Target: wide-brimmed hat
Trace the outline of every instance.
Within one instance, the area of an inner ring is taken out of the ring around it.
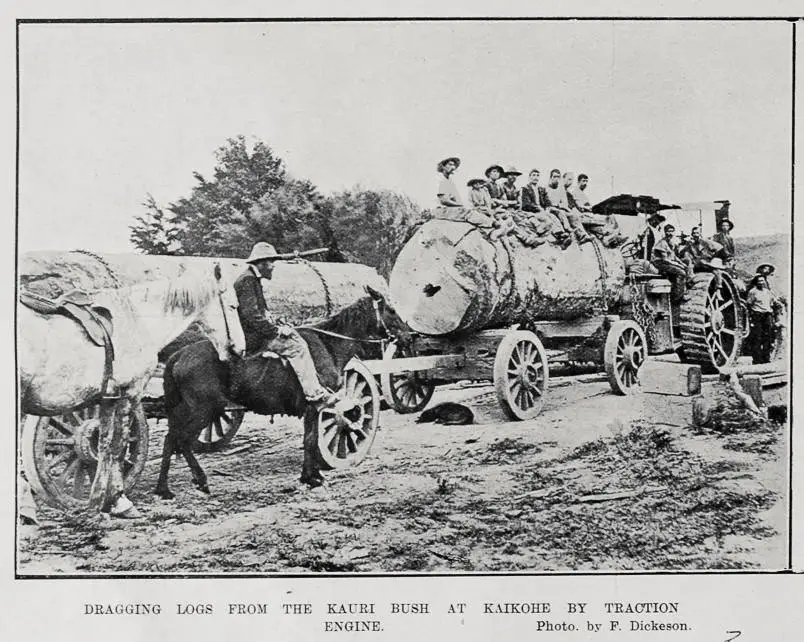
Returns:
[[[437,172],[441,172],[443,168],[446,163],[451,161],[456,164],[456,170],[460,166],[461,162],[458,157],[447,157],[439,162],[437,166]]]
[[[477,184],[485,185],[486,183],[487,182],[483,179],[479,178],[472,178],[467,182],[467,186],[472,187]]]
[[[503,174],[504,174],[504,176],[514,175],[518,176],[523,174],[519,171],[518,170],[515,166],[511,165],[509,165],[505,170]]]
[[[730,219],[726,218],[719,220],[718,226],[718,230],[725,221],[729,226],[729,231],[730,231],[734,228],[734,224]]]
[[[495,164],[493,164],[486,169],[484,173],[486,177],[489,177],[489,175],[493,169],[497,169],[501,176],[504,174],[504,170],[502,166]]]
[[[725,269],[725,265],[722,259],[718,257],[714,257],[708,261],[701,263],[704,265],[714,269]]]
[[[280,255],[272,244],[265,242],[257,242],[245,262],[252,263],[264,260],[274,260],[288,258],[293,255]]]
[[[755,269],[756,274],[763,275],[764,277],[763,271],[766,267],[768,276],[775,273],[775,265],[764,263],[766,264],[761,264]]]
[[[664,215],[658,212],[652,212],[647,216],[647,220],[650,221],[657,219],[661,222],[665,222],[667,219]]]

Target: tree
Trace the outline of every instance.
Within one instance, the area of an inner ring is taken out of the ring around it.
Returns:
[[[135,223],[130,226],[130,239],[133,245],[142,252],[149,254],[162,254],[169,255],[179,253],[180,245],[179,239],[180,232],[173,215],[165,212],[156,202],[153,196],[149,192],[143,205],[146,209],[146,213],[135,217]]]
[[[250,151],[243,135],[230,139],[214,153],[217,163],[209,180],[197,171],[193,174],[197,183],[192,189],[190,196],[169,205],[168,209],[175,214],[177,223],[180,227],[179,239],[183,253],[219,256],[242,256],[244,246],[250,247],[257,240],[269,240],[254,235],[260,226],[252,220],[256,206],[285,185],[289,180],[282,160],[276,156],[268,145],[261,141],[256,141]]]
[[[365,190],[358,186],[325,198],[310,181],[297,179],[288,174],[281,159],[263,141],[256,141],[250,150],[243,135],[230,139],[215,152],[216,164],[210,179],[197,172],[193,174],[196,182],[189,195],[161,209],[149,194],[144,204],[147,213],[136,218],[131,228],[131,242],[142,252],[231,257],[245,257],[257,241],[271,242],[281,253],[325,246],[332,249],[329,260],[349,259],[374,267],[384,276],[389,276],[396,256],[416,225],[427,215],[405,195],[385,190]]]
[[[374,267],[386,278],[390,275],[396,256],[410,235],[411,230],[425,219],[425,213],[407,196],[387,190],[364,190],[357,186],[332,196],[322,207],[322,240],[330,244],[334,242],[344,252],[355,257],[358,261]]]

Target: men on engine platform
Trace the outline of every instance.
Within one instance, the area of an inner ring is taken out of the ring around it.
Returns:
[[[696,226],[692,228],[690,237],[686,244],[680,249],[679,254],[680,258],[694,271],[701,271],[710,261],[716,257],[722,259],[724,258],[721,245],[713,241],[703,238],[700,227]]]
[[[651,261],[661,275],[671,280],[672,284],[671,298],[676,302],[682,302],[687,300],[686,292],[688,275],[688,267],[677,257],[674,239],[675,227],[668,223],[664,228],[663,238],[654,245],[652,250]]]
[[[735,246],[734,241],[730,234],[731,230],[734,228],[734,224],[728,219],[725,218],[720,221],[718,233],[712,236],[711,240],[719,244],[723,248],[722,253],[722,257],[728,267],[732,267],[735,254]]]

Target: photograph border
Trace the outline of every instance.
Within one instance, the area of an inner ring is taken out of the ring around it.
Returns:
[[[795,575],[793,567],[793,515],[794,409],[793,405],[795,340],[792,322],[795,318],[795,230],[796,61],[796,40],[798,23],[803,16],[546,16],[429,16],[393,17],[383,16],[279,17],[271,18],[249,17],[101,18],[16,18],[16,121],[14,233],[14,293],[13,316],[15,381],[15,449],[14,580],[51,580],[252,579],[389,578],[502,577],[552,577],[681,575],[685,576],[750,575]],[[791,24],[792,46],[790,196],[789,296],[788,369],[788,487],[787,502],[788,520],[786,569],[782,570],[741,569],[729,570],[708,570],[572,571],[550,572],[540,571],[482,572],[463,571],[430,573],[424,572],[401,572],[383,573],[369,572],[239,573],[108,573],[20,574],[18,566],[19,531],[19,481],[21,470],[19,454],[20,439],[19,358],[17,342],[18,327],[19,273],[20,118],[20,28],[24,25],[63,24],[162,24],[313,23],[345,23],[451,22],[772,22],[786,22]]]

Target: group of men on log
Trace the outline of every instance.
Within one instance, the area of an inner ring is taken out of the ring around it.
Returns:
[[[505,169],[496,163],[487,168],[484,178],[473,178],[467,182],[469,207],[465,207],[452,177],[462,161],[456,157],[449,157],[438,163],[437,170],[441,175],[437,195],[442,215],[451,220],[462,220],[490,230],[489,238],[507,245],[507,237],[511,235],[519,239],[524,245],[532,247],[544,244],[550,238],[564,250],[576,240],[579,244],[590,242],[593,234],[607,247],[616,247],[628,240],[620,232],[616,221],[612,216],[595,214],[586,190],[589,180],[587,174],[579,174],[576,184],[574,172],[562,172],[558,169],[551,170],[547,185],[540,185],[540,170],[534,168],[529,172],[527,185],[521,188],[515,184],[521,173],[513,165]]]

